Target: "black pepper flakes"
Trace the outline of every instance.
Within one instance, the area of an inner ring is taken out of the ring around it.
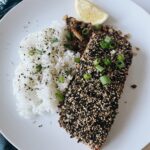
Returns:
[[[29,77],[29,80],[33,81],[33,78]]]
[[[135,84],[131,85],[131,87],[132,89],[136,89],[138,87],[136,86],[138,85]]]

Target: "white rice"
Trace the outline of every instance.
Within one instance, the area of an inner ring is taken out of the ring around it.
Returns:
[[[79,57],[79,54],[75,54],[69,50],[65,51],[63,44],[63,40],[64,30],[61,26],[55,23],[55,28],[47,28],[42,31],[30,34],[21,42],[19,54],[21,61],[16,70],[15,75],[13,82],[14,93],[16,97],[17,101],[17,109],[20,115],[26,118],[29,118],[36,115],[41,115],[47,112],[53,112],[57,111],[58,100],[55,93],[59,90],[63,93],[67,88],[69,83],[73,76],[73,71],[76,65],[74,61],[74,57]],[[65,77],[64,83],[60,83],[57,79],[61,76]],[[57,38],[59,42],[51,42]],[[70,72],[69,75],[65,72]]]

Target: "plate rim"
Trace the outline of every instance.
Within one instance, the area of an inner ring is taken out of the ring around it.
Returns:
[[[5,14],[0,20],[0,26],[1,28],[1,24],[5,21],[6,21],[11,14],[12,16],[14,12],[18,10],[17,9],[24,6],[25,5],[29,5],[30,4],[30,0],[24,0],[20,2]],[[132,3],[134,5],[139,9],[143,11],[144,15],[147,15],[150,19],[150,14],[142,7],[140,6],[135,2],[131,0],[123,0],[126,1],[128,3]],[[18,149],[22,149],[20,148],[18,147],[20,146],[18,146],[13,142],[12,141],[3,131],[1,127],[0,128],[0,134],[10,143],[15,147]]]

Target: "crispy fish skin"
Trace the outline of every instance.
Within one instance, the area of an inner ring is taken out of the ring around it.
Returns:
[[[103,26],[99,32],[93,34],[88,44],[86,49],[83,54],[79,65],[77,65],[76,74],[66,93],[64,103],[61,105],[59,114],[60,116],[59,122],[61,127],[63,127],[69,134],[70,132],[71,137],[76,137],[78,140],[78,142],[82,142],[88,145],[93,149],[100,149],[106,140],[107,137],[113,123],[118,112],[118,102],[121,96],[124,86],[126,79],[127,74],[128,76],[128,70],[132,62],[132,56],[133,58],[132,50],[132,46],[125,37],[121,35],[120,31],[116,31],[116,30],[109,26]],[[98,72],[94,66],[93,62],[96,58],[100,58],[100,61],[108,57],[111,61],[110,66],[105,67],[103,74],[109,76],[111,80],[111,84],[107,85],[108,86],[103,86],[99,79],[102,73]],[[116,42],[115,49],[110,50],[102,49],[99,44],[106,36],[110,37]],[[125,61],[124,59],[125,66],[121,69],[116,68],[116,59],[119,54],[124,55]],[[86,80],[82,77],[85,73],[89,73],[93,76],[90,80]]]

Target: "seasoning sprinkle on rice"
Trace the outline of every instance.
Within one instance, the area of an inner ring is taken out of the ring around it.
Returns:
[[[15,76],[13,81],[14,93],[17,98],[17,109],[20,114],[21,115],[26,118],[29,118],[35,115],[41,115],[46,112],[53,112],[57,111],[57,106],[60,100],[60,92],[63,96],[69,84],[72,79],[74,73],[73,70],[75,69],[76,63],[74,59],[80,57],[79,53],[75,53],[67,49],[63,46],[64,28],[57,23],[54,23],[55,25],[40,32],[33,33],[29,35],[21,42],[19,54],[21,61],[15,72]],[[57,95],[59,90],[59,96]]]

